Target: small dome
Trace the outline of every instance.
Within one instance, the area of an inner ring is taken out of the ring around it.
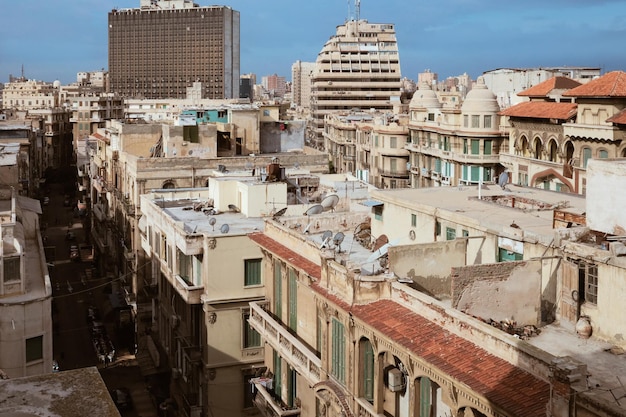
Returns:
[[[478,77],[477,83],[467,95],[461,107],[462,113],[496,113],[500,111],[496,96],[487,88],[482,77]]]
[[[53,87],[55,88],[59,88],[61,85],[61,81],[57,80],[56,79],[53,83]]]
[[[442,108],[442,103],[440,103],[435,92],[432,89],[429,83],[425,82],[421,82],[418,89],[414,93],[409,106],[411,108]]]

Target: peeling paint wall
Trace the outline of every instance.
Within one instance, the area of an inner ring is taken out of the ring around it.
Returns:
[[[519,325],[532,325],[539,326],[541,321],[542,267],[542,260],[535,261],[505,262],[494,264],[485,264],[454,268],[452,273],[453,289],[453,307],[470,315],[486,319],[491,319],[496,321],[509,320],[515,321]]]
[[[305,125],[305,121],[287,121],[283,122],[276,122],[262,123],[260,136],[261,144],[260,148],[262,153],[271,153],[288,152],[294,150],[300,150],[304,149]]]
[[[467,240],[462,239],[448,241],[393,247],[389,249],[389,259],[390,269],[401,278],[409,277],[415,282],[410,286],[437,298],[449,298],[451,294],[451,282],[450,275],[452,267],[465,266]]]

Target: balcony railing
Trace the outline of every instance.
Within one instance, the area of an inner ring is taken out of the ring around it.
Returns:
[[[267,379],[263,378],[255,378],[250,381],[253,383],[256,393],[253,401],[258,409],[264,417],[299,416],[301,412],[300,408],[290,408],[283,406],[281,402],[275,399],[271,392],[267,388],[271,387],[272,380],[269,380],[269,385]]]
[[[355,415],[365,417],[383,417],[385,414],[377,414],[374,410],[372,404],[361,398],[356,398],[356,406]]]
[[[249,304],[251,308],[249,322],[252,327],[260,333],[268,344],[301,375],[306,378],[311,386],[321,381],[322,371],[321,359],[317,357],[313,351],[295,337],[275,319],[258,304],[253,302]]]

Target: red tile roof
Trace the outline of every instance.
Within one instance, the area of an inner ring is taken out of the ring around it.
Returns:
[[[545,416],[546,407],[549,402],[550,388],[548,382],[540,379],[500,358],[492,355],[478,346],[446,330],[415,312],[390,300],[380,300],[366,305],[359,305],[352,308],[353,316],[363,321],[380,332],[393,341],[485,397],[492,403],[505,412],[517,416]]]
[[[549,384],[512,364],[489,353],[480,347],[446,330],[415,312],[393,301],[382,300],[362,305],[351,306],[342,299],[330,293],[316,283],[312,283],[312,288],[340,308],[352,313],[355,318],[362,321],[412,353],[486,398],[497,407],[516,416],[545,416],[546,407],[549,401]],[[303,269],[313,277],[320,278],[321,268],[283,245],[261,233],[253,233],[248,236],[259,245],[295,266]]]
[[[568,120],[575,116],[577,111],[577,104],[573,103],[540,102],[523,102],[508,108],[500,112],[500,115],[515,117],[550,119]]]
[[[626,73],[621,71],[613,71],[578,87],[572,89],[564,93],[563,96],[572,97],[626,97]]]
[[[624,110],[608,119],[606,120],[610,122],[618,124],[626,124],[626,109],[624,109]]]
[[[577,87],[582,84],[567,77],[561,76],[556,76],[547,80],[532,87],[517,94],[518,96],[539,97],[547,97],[549,93],[556,89],[563,90],[568,90]]]
[[[309,276],[320,279],[321,275],[321,267],[312,262],[271,238],[267,237],[264,233],[260,232],[248,234],[250,239],[277,256],[294,266],[306,272]]]

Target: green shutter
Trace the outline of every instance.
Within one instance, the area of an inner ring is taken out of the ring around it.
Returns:
[[[290,268],[289,271],[289,286],[288,291],[289,297],[288,301],[289,309],[289,326],[293,331],[297,331],[297,281],[296,274],[294,270]]]
[[[471,154],[476,155],[480,154],[479,153],[480,141],[478,140],[475,139],[471,140]]]
[[[332,352],[331,371],[333,376],[341,383],[345,383],[345,337],[343,324],[333,317],[332,328]]]
[[[422,377],[420,380],[420,417],[431,417],[430,413],[431,405],[431,390],[432,392],[430,380],[426,377]]]
[[[491,155],[492,153],[492,141],[490,140],[485,140],[484,143],[484,155]]]
[[[373,403],[374,399],[374,354],[372,346],[370,340],[363,341],[363,395],[368,402]]]
[[[279,354],[274,350],[273,358],[274,378],[273,389],[276,394],[282,399],[281,390],[282,392],[282,369],[281,371],[282,360]]]
[[[274,262],[274,313],[280,320],[282,317],[282,280],[281,265],[280,261],[276,260]]]
[[[245,286],[257,285],[261,285],[261,273],[262,259],[249,259],[245,261]]]

